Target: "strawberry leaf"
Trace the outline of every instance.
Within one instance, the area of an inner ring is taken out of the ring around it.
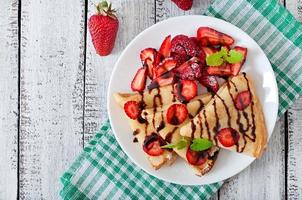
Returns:
[[[210,55],[206,57],[206,62],[208,66],[220,66],[225,62],[227,62],[231,64],[238,63],[240,63],[244,58],[243,54],[241,52],[234,50],[230,50],[229,53],[227,49],[223,47],[220,51]]]
[[[225,57],[225,59],[227,62],[232,64],[239,63],[242,61],[244,57],[242,53],[238,51],[234,50],[230,50],[228,56]]]
[[[192,144],[190,146],[191,150],[196,151],[202,151],[208,149],[213,146],[212,142],[210,140],[203,138],[198,138],[194,139]]]

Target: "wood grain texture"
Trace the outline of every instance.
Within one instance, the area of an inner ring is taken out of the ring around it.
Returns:
[[[101,57],[95,53],[95,50],[92,44],[90,34],[87,34],[86,74],[85,95],[85,144],[92,137],[99,128],[102,122],[107,119],[107,107],[106,103],[107,93],[107,88],[112,70],[117,59],[123,50],[132,39],[139,33],[154,23],[154,0],[115,0],[111,2],[117,11],[119,22],[119,29],[114,49],[110,55],[105,57]],[[95,9],[94,5],[89,4],[88,17],[95,13]]]
[[[18,160],[17,155],[18,123],[18,0],[2,0],[0,3],[0,77],[0,115],[1,113],[0,122],[0,195],[0,199],[16,199],[17,195],[17,164]]]
[[[287,128],[288,126],[288,140],[287,165],[288,163],[287,170],[287,193],[288,199],[294,199],[292,200],[302,199],[302,144],[301,146],[302,136],[301,132],[302,128],[302,96],[297,101],[288,111]],[[286,6],[289,11],[295,16],[298,21],[302,22],[302,0],[286,0]]]
[[[21,42],[21,103],[20,130],[20,189],[20,199],[59,199],[58,194],[60,187],[59,178],[62,174],[69,166],[82,149],[83,115],[83,93],[84,83],[83,79],[84,41],[84,32],[85,6],[84,2],[68,0],[63,1],[59,0],[52,1],[43,0],[39,1],[22,1]]]

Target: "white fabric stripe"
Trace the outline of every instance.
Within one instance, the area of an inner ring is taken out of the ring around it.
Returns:
[[[102,174],[98,175],[100,176],[99,180],[98,180],[88,193],[88,195],[87,193],[88,197],[92,198],[97,192],[100,187],[102,187],[103,184],[108,177]]]
[[[238,8],[238,5],[239,7],[241,3],[242,5],[242,0],[236,0],[236,3],[233,3],[223,15],[224,16],[226,17],[224,18],[229,18],[233,13],[236,8]],[[226,2],[228,1],[223,1]]]
[[[98,168],[94,167],[90,172],[89,174],[84,181],[81,186],[81,190],[84,191],[89,184],[91,182],[94,177],[95,176],[96,176],[99,171]]]
[[[75,185],[76,185],[76,184],[83,175],[85,171],[91,164],[86,160],[83,162],[83,164],[79,170],[75,173],[74,174],[73,178],[71,179],[71,183]]]
[[[115,187],[115,185],[110,181],[109,185],[108,185],[104,191],[102,192],[102,196],[101,194],[99,199],[112,199],[110,197],[108,198],[109,193],[110,195],[111,189],[112,191]]]

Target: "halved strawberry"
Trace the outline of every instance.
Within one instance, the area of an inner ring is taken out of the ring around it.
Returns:
[[[143,65],[148,67],[148,75],[151,79],[153,76],[153,69],[156,65],[156,63],[155,63],[158,58],[157,59],[157,54],[158,54],[156,50],[157,49],[151,48],[145,48],[147,49],[142,50],[140,54],[140,58],[142,62]]]
[[[145,88],[146,81],[147,75],[147,68],[145,67],[141,67],[143,68],[139,68],[134,77],[131,83],[131,89],[134,91],[142,92]]]
[[[159,53],[165,57],[166,58],[170,56],[171,50],[171,35],[170,35],[166,37],[161,45],[160,50],[159,48]]]
[[[187,118],[188,116],[188,112],[187,107],[183,104],[172,104],[168,109],[166,115],[166,119],[169,124],[175,125],[179,125],[184,122]]]
[[[219,87],[218,81],[217,80],[215,76],[206,74],[204,74],[199,78],[199,82],[209,90],[215,93],[218,91]]]
[[[127,116],[132,119],[137,119],[141,113],[141,109],[139,103],[135,101],[129,101],[124,104],[124,110]]]
[[[149,84],[147,88],[149,89],[147,90],[149,90],[160,87],[161,86],[165,86],[171,84],[173,84],[175,81],[175,74],[172,72],[170,71],[166,73],[155,79]]]
[[[185,54],[181,54],[171,53],[171,57],[175,59],[173,60],[176,60],[177,64],[177,66],[180,66],[189,59],[189,58],[190,57]]]
[[[197,38],[202,46],[206,46],[225,45],[231,45],[234,43],[234,39],[230,36],[226,34],[220,32],[214,29],[207,27],[200,27],[197,31]]]
[[[222,128],[216,135],[216,136],[221,144],[225,147],[230,147],[238,143],[240,136],[238,132],[232,128]]]
[[[195,97],[197,96],[198,90],[198,86],[195,81],[187,80],[181,80],[181,81],[175,84],[174,87],[174,93],[180,102],[184,103],[189,101]]]
[[[190,164],[195,166],[199,166],[203,164],[207,161],[208,157],[208,155],[207,150],[203,151],[194,151],[190,149],[190,146],[187,150],[186,155],[187,160],[189,163]]]
[[[211,66],[207,67],[207,73],[210,75],[225,76],[231,76],[232,74],[231,68],[230,65],[231,64],[225,63],[223,65],[219,66]]]
[[[206,54],[204,55],[208,56],[217,52],[218,52],[218,49],[217,49],[213,47],[201,47],[201,50]]]
[[[154,79],[171,70],[176,67],[177,63],[173,58],[165,58],[158,66],[154,68],[153,73],[153,79]]]
[[[202,65],[197,57],[192,57],[191,59],[184,63],[180,66],[176,68],[175,68],[174,72],[176,73],[177,77],[179,77],[181,79],[194,80],[200,77],[201,75],[201,71]]]
[[[241,92],[239,94],[238,93],[235,99],[235,107],[239,110],[243,110],[248,107],[251,103],[251,101],[252,101],[250,92],[248,90]]]
[[[247,52],[248,52],[247,48],[237,46],[233,48],[235,49],[233,50],[235,50],[242,53],[244,57],[244,59],[239,63],[232,64],[230,65],[231,67],[232,75],[236,76],[237,75],[238,75],[241,69],[241,68],[245,61],[247,56]]]
[[[150,134],[152,135],[146,136],[146,137],[143,144],[143,149],[148,155],[153,156],[158,156],[164,153],[164,149],[163,149],[160,147],[166,144],[166,142],[160,136],[155,133]]]
[[[198,45],[194,40],[194,39],[187,37],[189,36],[183,35],[178,35],[174,37],[171,42],[171,52],[173,52],[179,54],[184,54],[184,50],[186,54],[187,55],[191,57],[196,56],[198,56],[200,52],[200,49]]]

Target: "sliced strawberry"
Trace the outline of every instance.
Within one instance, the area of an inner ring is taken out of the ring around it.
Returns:
[[[168,109],[166,114],[166,118],[168,123],[174,125],[179,125],[184,122],[187,118],[188,116],[188,112],[187,107],[183,104],[172,104]]]
[[[176,60],[175,60],[172,58],[165,58],[155,69],[154,67],[153,75],[153,79],[154,79],[171,70],[175,68],[177,64]]]
[[[171,50],[171,35],[170,35],[166,37],[161,45],[160,50],[159,48],[159,53],[165,57],[166,58],[170,56]]]
[[[225,45],[231,45],[234,43],[234,39],[230,36],[226,34],[220,32],[214,29],[207,27],[200,27],[197,31],[197,37],[199,41],[202,46],[206,46]]]
[[[181,54],[171,53],[171,57],[175,59],[173,60],[176,60],[177,64],[177,66],[180,66],[189,59],[189,58],[190,57],[185,54]]]
[[[201,50],[206,54],[204,55],[208,56],[217,52],[218,52],[218,49],[217,49],[213,47],[201,47]]]
[[[149,84],[148,89],[149,90],[163,86],[169,85],[174,83],[175,81],[175,75],[172,71],[168,72],[155,79]]]
[[[251,103],[251,101],[252,101],[250,92],[248,90],[241,92],[239,94],[238,93],[235,99],[235,107],[239,110],[243,110],[248,107]]]
[[[207,67],[207,73],[210,75],[225,76],[231,76],[232,74],[231,67],[230,69],[230,64],[226,63],[222,64],[224,65],[218,66],[211,66]]]
[[[237,75],[238,75],[246,59],[248,50],[247,49],[247,48],[237,46],[233,48],[235,49],[233,50],[235,50],[242,53],[244,57],[244,59],[239,63],[232,64],[230,65],[231,67],[232,75],[236,76]]]
[[[238,143],[240,137],[239,133],[235,130],[231,128],[223,128],[218,132],[216,136],[221,144],[225,147],[230,147]]]
[[[124,110],[127,116],[132,119],[137,119],[141,113],[141,109],[139,103],[135,101],[129,101],[124,104]]]
[[[203,151],[194,151],[190,149],[190,146],[187,150],[186,155],[187,160],[189,163],[190,164],[195,166],[199,166],[203,164],[207,161],[208,157],[208,155],[207,150]]]
[[[192,57],[191,59],[184,63],[180,66],[176,68],[174,70],[178,78],[179,77],[181,79],[194,80],[200,77],[201,75],[201,71],[202,65],[197,57]]]
[[[155,133],[150,134],[152,135],[146,136],[146,137],[143,144],[143,149],[148,155],[153,156],[158,156],[163,154],[165,150],[160,147],[166,144],[166,143],[160,136]]]
[[[195,97],[197,96],[198,90],[198,86],[195,81],[187,80],[181,80],[181,81],[175,84],[174,87],[174,93],[177,97],[180,102],[185,103],[189,101]]]
[[[145,67],[141,67],[143,68],[139,68],[134,77],[131,83],[131,89],[134,91],[142,92],[145,88],[146,81],[147,75],[147,68]]]
[[[191,57],[196,56],[198,56],[200,52],[200,49],[198,45],[194,40],[194,39],[187,37],[189,36],[182,35],[178,35],[174,37],[171,42],[171,52],[173,52],[177,54],[184,54],[184,52],[185,50],[185,54]]]
[[[199,78],[199,82],[209,90],[215,93],[218,91],[219,87],[218,81],[217,80],[215,76],[206,74],[204,74]]]
[[[148,67],[148,75],[151,79],[153,76],[153,69],[156,65],[156,61],[158,60],[157,55],[158,55],[157,51],[153,48],[147,48],[143,50],[142,50],[140,54],[140,58],[141,60],[143,65]]]

